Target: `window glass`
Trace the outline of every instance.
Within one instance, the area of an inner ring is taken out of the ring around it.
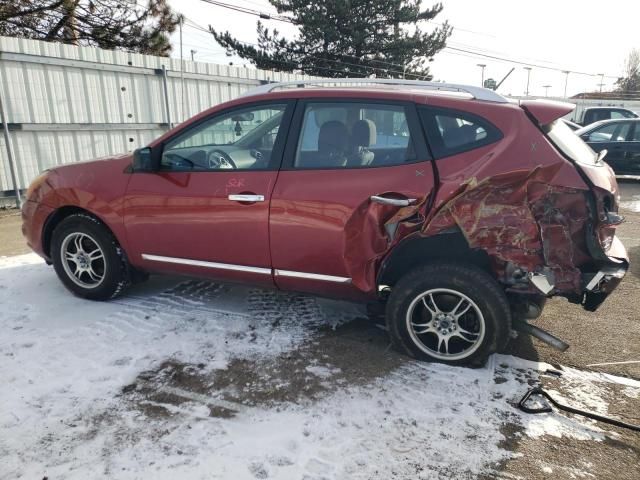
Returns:
[[[590,146],[585,143],[582,138],[575,134],[566,123],[559,119],[542,128],[557,148],[566,155],[575,161],[584,164],[592,166],[597,165],[597,154],[592,150]]]
[[[610,142],[625,141],[628,135],[631,124],[628,121],[623,123],[614,123],[605,125],[594,130],[588,134],[588,142]]]
[[[500,131],[488,122],[474,115],[465,113],[436,108],[423,108],[420,113],[428,134],[428,140],[436,158],[452,155],[484,146],[499,140],[502,136]]]
[[[161,161],[161,170],[188,171],[209,171],[235,169],[259,169],[268,168],[278,131],[283,118],[286,104],[254,107],[240,109],[211,118],[181,134],[167,143],[164,148]]]
[[[304,114],[301,133],[294,163],[295,168],[359,168],[396,165],[417,160],[404,107],[391,105],[343,102],[339,103],[311,103],[307,105]]]
[[[640,122],[636,122],[635,124],[635,128],[633,137],[632,141],[640,142]]]

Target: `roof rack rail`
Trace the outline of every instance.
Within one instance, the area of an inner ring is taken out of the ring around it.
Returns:
[[[433,82],[417,80],[393,79],[357,78],[335,78],[333,79],[323,79],[292,81],[268,83],[257,87],[246,92],[241,96],[250,96],[268,93],[278,88],[289,87],[303,87],[309,85],[335,84],[339,87],[348,84],[393,85],[401,85],[434,90],[455,91],[467,93],[477,100],[499,103],[509,103],[506,98],[492,90],[474,86]]]

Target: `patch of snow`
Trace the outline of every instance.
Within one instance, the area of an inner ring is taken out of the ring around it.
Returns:
[[[529,435],[564,435],[584,439],[602,439],[603,432],[589,423],[559,415],[525,415],[513,407],[538,376],[538,372],[552,366],[500,355],[493,356],[484,369],[468,369],[410,361],[365,385],[342,386],[312,401],[260,406],[242,406],[232,418],[212,416],[209,406],[227,405],[217,391],[195,392],[166,391],[185,398],[179,404],[166,403],[160,398],[146,400],[142,406],[166,411],[167,415],[156,418],[143,414],[124,399],[121,389],[135,381],[141,372],[157,368],[167,360],[203,365],[207,372],[226,368],[234,358],[259,362],[300,348],[315,337],[320,329],[332,328],[360,314],[358,308],[339,302],[320,301],[307,297],[165,277],[138,286],[117,301],[98,303],[76,299],[61,286],[51,268],[33,255],[0,259],[0,385],[0,479],[31,478],[81,479],[270,478],[457,478],[494,472],[499,463],[515,455],[503,446],[505,426],[511,425]],[[594,375],[566,369],[573,403],[607,411]],[[340,370],[311,358],[305,370],[327,382]]]
[[[336,374],[336,373],[340,373],[341,370],[338,368],[333,368],[328,366],[314,365],[310,365],[306,367],[305,366],[305,370],[310,373],[321,378],[329,378]]]
[[[637,389],[640,389],[640,381],[630,378],[611,375],[612,374],[601,373],[600,376],[605,380],[609,382],[618,384],[623,385]]]
[[[633,197],[632,195],[632,200],[625,201],[620,203],[620,207],[635,212],[640,212],[640,195],[634,195]]]
[[[624,387],[626,388],[622,389],[622,393],[628,397],[636,399],[640,398],[640,388],[628,387]]]

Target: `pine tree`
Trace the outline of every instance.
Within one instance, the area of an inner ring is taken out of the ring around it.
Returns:
[[[617,91],[625,93],[632,93],[637,94],[640,90],[640,50],[634,48],[629,53],[625,61],[624,68],[624,76],[619,78],[616,82],[617,87]]]
[[[219,44],[242,58],[249,60],[259,68],[286,71],[297,71],[324,77],[382,77],[431,79],[428,64],[436,53],[443,49],[453,29],[446,22],[425,32],[424,24],[434,19],[443,9],[441,2],[422,11],[421,0],[313,0],[269,0],[280,15],[285,14],[298,29],[300,34],[293,40],[286,40],[278,30],[266,28],[262,22],[257,22],[258,46],[250,45],[234,38],[228,31],[223,33],[210,28],[211,32]]]
[[[149,0],[146,8],[139,5],[134,1],[106,0],[1,0],[0,5],[0,35],[19,37],[50,41],[56,41],[76,45],[88,45],[108,49],[121,49],[138,53],[168,56],[171,51],[171,47],[168,35],[174,31],[179,22],[179,17],[172,12],[166,0]]]

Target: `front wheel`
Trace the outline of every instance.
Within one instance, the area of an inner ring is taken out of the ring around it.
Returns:
[[[86,214],[73,214],[64,219],[56,227],[52,236],[51,255],[55,271],[62,282],[68,289],[78,296],[93,300],[105,300],[116,297],[131,282],[123,252],[110,231],[98,220]]]
[[[400,350],[418,359],[433,360],[449,364],[478,366],[483,364],[488,356],[506,345],[511,325],[511,312],[504,292],[492,277],[477,267],[451,263],[439,263],[417,268],[408,273],[393,287],[386,309],[387,325],[393,345]]]

